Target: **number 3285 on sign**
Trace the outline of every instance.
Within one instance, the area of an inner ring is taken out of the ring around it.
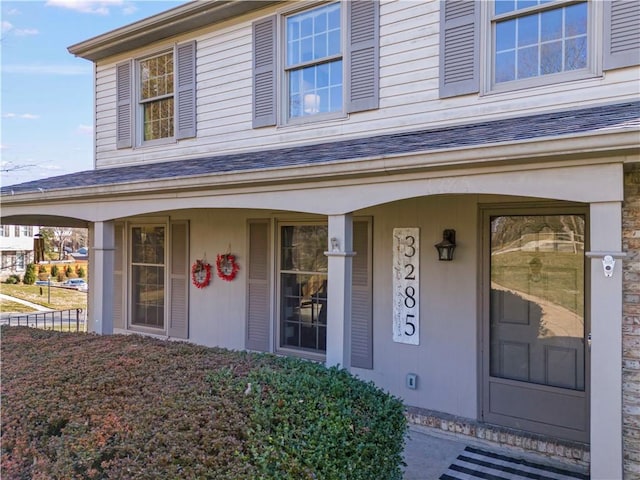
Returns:
[[[419,232],[419,228],[406,228],[393,228],[393,280],[392,284],[393,294],[393,341],[406,344],[419,345]]]

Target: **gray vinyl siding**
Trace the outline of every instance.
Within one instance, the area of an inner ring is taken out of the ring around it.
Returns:
[[[373,330],[372,297],[372,240],[371,223],[367,221],[353,220],[353,249],[357,254],[353,257],[352,280],[352,312],[351,351],[351,367],[373,369]]]
[[[607,75],[527,89],[527,96],[520,90],[506,91],[496,95],[461,95],[444,100],[440,98],[440,1],[381,0],[379,20],[379,108],[327,121],[306,121],[281,128],[253,128],[253,22],[272,17],[278,12],[275,6],[263,9],[250,16],[220,26],[202,29],[176,39],[131,52],[130,59],[171,48],[171,41],[197,40],[197,136],[190,140],[135,148],[116,149],[116,66],[123,58],[107,59],[96,64],[96,164],[98,168],[153,163],[250,151],[292,147],[303,144],[321,143],[412,130],[426,129],[462,123],[473,123],[585,106],[585,99],[594,104],[615,103],[637,98],[638,69],[629,68],[610,71]]]
[[[186,43],[176,46],[176,61],[177,69],[175,102],[176,100],[176,139],[182,139],[196,136],[196,41]]]
[[[441,7],[440,62],[440,98],[479,92],[479,5],[477,1],[461,0],[441,0]]]
[[[171,244],[170,273],[170,301],[168,333],[170,337],[185,339],[189,338],[188,319],[188,299],[189,277],[189,234],[188,223],[184,221],[171,222],[171,233],[170,240]]]
[[[249,233],[249,255],[247,295],[247,314],[246,349],[260,351],[270,351],[270,296],[269,233],[270,229],[268,221],[249,221],[248,227]]]
[[[125,268],[124,263],[124,234],[125,230],[123,224],[115,224],[114,229],[114,264],[113,301],[113,328],[125,329],[124,304],[125,300],[124,289],[124,272]]]
[[[604,51],[603,68],[607,70],[640,64],[640,2],[636,0],[617,0],[615,1],[608,1],[604,3],[605,13]]]
[[[276,119],[276,15],[253,23],[253,128],[276,125]]]
[[[118,64],[116,67],[116,92],[117,100],[116,136],[117,148],[128,148],[132,146],[132,111],[133,107],[132,102],[132,79],[133,71],[132,60]]]

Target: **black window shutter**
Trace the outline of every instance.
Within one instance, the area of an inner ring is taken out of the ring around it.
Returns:
[[[196,136],[196,41],[186,43],[177,45],[176,50],[176,62],[177,68],[176,83],[177,87],[176,96],[176,121],[177,125],[176,130],[176,139],[182,139]]]
[[[276,17],[272,16],[253,23],[253,119],[252,124],[253,128],[276,125]]]
[[[479,6],[477,1],[463,0],[441,0],[440,5],[441,10],[440,21],[440,54],[439,77],[440,94],[441,98],[479,92]]]
[[[374,109],[378,108],[379,102],[379,2],[375,0],[359,0],[346,2],[348,10],[348,48],[349,88],[347,108],[348,113]]]
[[[604,51],[603,66],[604,70],[632,66],[640,64],[640,2],[636,0],[612,0],[604,2],[605,13],[604,38]]]
[[[118,149],[132,147],[132,61],[127,61],[116,66],[116,95],[117,99],[116,108],[116,145]]]

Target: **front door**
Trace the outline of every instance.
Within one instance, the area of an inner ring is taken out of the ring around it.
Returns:
[[[484,334],[483,385],[482,413],[484,421],[559,438],[588,442],[588,351],[585,340],[588,331],[585,313],[585,245],[586,215],[579,211],[553,210],[530,212],[522,210],[514,213],[505,211],[484,212],[484,248],[486,259],[484,263]]]

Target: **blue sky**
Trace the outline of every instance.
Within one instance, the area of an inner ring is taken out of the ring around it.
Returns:
[[[185,3],[185,1],[161,0],[101,0],[81,0],[13,1],[1,0],[0,75],[0,123],[0,182],[4,186],[93,168],[93,62],[75,57],[67,51],[67,47]]]

